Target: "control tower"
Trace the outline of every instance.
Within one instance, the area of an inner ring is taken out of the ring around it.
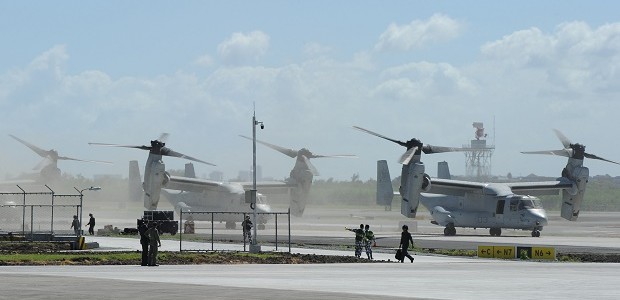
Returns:
[[[464,152],[466,157],[466,176],[472,178],[476,178],[476,180],[485,180],[491,178],[491,160],[494,149],[494,145],[488,145],[486,139],[487,135],[484,131],[484,127],[482,122],[474,122],[473,125],[475,129],[475,139],[470,140],[470,145],[464,145],[463,148],[468,148],[468,150]]]

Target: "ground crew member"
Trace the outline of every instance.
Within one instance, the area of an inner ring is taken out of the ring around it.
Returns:
[[[75,215],[74,214],[72,223],[71,225],[71,229],[72,227],[76,236],[80,236],[80,222],[77,215]]]
[[[148,233],[147,235],[148,228],[145,222],[144,218],[138,220],[138,229],[140,236],[140,241],[142,249],[141,258],[141,266],[148,266],[148,252],[149,242]]]
[[[161,247],[161,244],[159,236],[158,227],[156,222],[149,223],[149,230],[148,228],[147,233],[149,240],[148,262],[148,266],[158,266],[157,259],[158,247]]]
[[[364,244],[363,240],[365,235],[364,230],[364,224],[360,224],[360,227],[357,229],[353,229],[347,228],[345,227],[346,230],[354,232],[356,234],[355,239],[355,257],[360,258],[361,256],[362,248]]]
[[[92,213],[89,213],[89,217],[90,217],[89,221],[86,225],[90,226],[89,227],[88,231],[90,235],[94,235],[95,218],[94,217]]]
[[[247,239],[250,244],[252,244],[252,237],[251,230],[253,226],[253,224],[250,219],[250,216],[245,216],[245,218],[241,225],[242,225],[243,234],[244,238],[244,242]]]
[[[373,231],[369,230],[369,226],[367,223],[364,228],[364,241],[365,249],[367,256],[367,258],[372,260],[372,246],[375,241],[375,237]]]

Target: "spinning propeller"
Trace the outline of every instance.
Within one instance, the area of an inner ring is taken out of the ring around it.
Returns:
[[[311,173],[315,176],[319,175],[318,171],[310,161],[310,159],[315,158],[324,158],[328,157],[337,158],[357,158],[357,155],[319,155],[312,153],[309,149],[304,148],[297,150],[286,148],[261,141],[257,140],[255,141],[259,143],[271,148],[288,156],[292,158],[296,157],[299,159],[301,158],[307,165]],[[241,135],[239,136],[249,140],[253,140],[252,138]]]
[[[563,134],[558,130],[554,129],[555,134],[562,143],[565,149],[557,150],[538,151],[534,151],[520,152],[526,154],[537,154],[554,155],[567,157],[582,160],[586,157],[591,159],[595,159],[604,161],[616,164],[620,164],[620,163],[605,159],[596,155],[587,153],[585,151],[585,145],[577,143],[573,143]]]
[[[134,148],[144,150],[148,150],[152,154],[166,156],[176,157],[185,159],[213,166],[215,166],[215,164],[203,161],[198,159],[172,150],[172,149],[165,147],[165,142],[170,134],[167,133],[162,133],[158,139],[152,140],[150,146],[123,145],[102,143],[89,143],[89,145],[117,147]]]
[[[40,169],[46,161],[50,161],[55,164],[56,164],[58,160],[69,160],[85,162],[104,163],[111,164],[111,162],[106,161],[88,160],[84,160],[68,157],[63,156],[59,156],[57,151],[52,149],[50,150],[44,150],[17,137],[13,135],[9,134],[12,138],[23,144],[29,148],[40,156],[45,159],[38,164],[32,169]]]
[[[426,154],[431,154],[449,152],[455,152],[469,150],[464,148],[448,147],[438,146],[434,146],[427,144],[423,144],[419,139],[413,138],[405,142],[389,138],[380,134],[371,131],[357,126],[353,126],[353,128],[361,131],[390,141],[407,148],[407,151],[400,156],[399,163],[407,165],[413,157],[415,155],[421,155],[422,152]]]

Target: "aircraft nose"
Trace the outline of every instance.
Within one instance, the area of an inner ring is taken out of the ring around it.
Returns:
[[[536,222],[537,222],[537,225],[541,226],[545,226],[548,224],[548,220],[545,212],[543,211],[532,211],[532,213]]]

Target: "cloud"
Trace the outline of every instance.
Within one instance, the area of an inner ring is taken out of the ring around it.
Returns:
[[[408,51],[426,46],[431,43],[448,41],[458,36],[461,30],[463,25],[459,22],[447,16],[440,14],[435,14],[425,21],[415,20],[408,24],[400,26],[394,23],[390,24],[386,31],[381,34],[378,42],[374,47],[376,51]]]
[[[232,36],[218,45],[217,50],[220,57],[226,64],[239,65],[256,62],[267,52],[270,42],[270,37],[261,31],[253,31],[246,34],[238,32],[232,34]]]
[[[210,55],[206,54],[197,58],[194,62],[194,64],[203,67],[208,67],[212,66],[214,62],[212,57]]]
[[[332,48],[315,42],[311,42],[313,43],[307,43],[303,48],[303,54],[307,57],[314,57],[329,54],[332,50]]]

